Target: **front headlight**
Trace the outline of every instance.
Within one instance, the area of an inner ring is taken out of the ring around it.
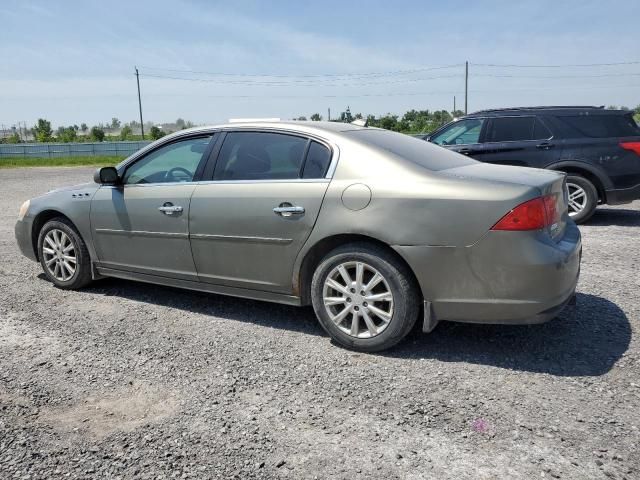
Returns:
[[[18,220],[23,220],[23,219],[26,215],[28,212],[30,204],[30,200],[26,200],[21,206],[19,211]]]

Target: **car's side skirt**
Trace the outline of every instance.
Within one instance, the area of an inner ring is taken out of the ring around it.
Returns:
[[[167,286],[205,292],[251,299],[285,304],[299,306],[301,305],[301,298],[296,296],[264,291],[225,286],[200,282],[186,280],[139,273],[120,270],[95,265],[95,272],[100,276],[126,279]]]

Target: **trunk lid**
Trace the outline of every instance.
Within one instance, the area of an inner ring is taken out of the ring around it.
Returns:
[[[568,192],[566,186],[566,174],[555,171],[532,168],[477,163],[475,164],[452,168],[437,173],[473,180],[483,180],[489,182],[498,182],[526,186],[532,189],[532,198],[552,196],[555,201],[555,210],[553,219],[546,228],[551,238],[557,241],[562,238],[568,218]],[[512,208],[518,207],[515,203]]]

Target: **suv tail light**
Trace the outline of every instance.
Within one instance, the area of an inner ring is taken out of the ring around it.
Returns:
[[[638,155],[640,156],[640,142],[622,142],[619,144],[623,149],[632,151]]]
[[[559,222],[561,218],[561,211],[558,204],[559,198],[558,194],[554,194],[541,197],[538,197],[523,203],[514,208],[498,221],[490,230],[513,231],[537,230],[553,226]]]

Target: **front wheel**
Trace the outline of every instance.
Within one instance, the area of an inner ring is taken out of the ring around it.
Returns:
[[[566,180],[569,204],[568,208],[570,217],[578,224],[584,223],[594,214],[598,201],[598,195],[596,187],[587,179],[579,175],[569,174]]]
[[[39,233],[38,242],[38,249],[39,259],[45,274],[56,286],[65,289],[79,289],[91,282],[91,274],[90,257],[86,245],[73,225],[65,218],[60,217],[51,220],[44,224]]]
[[[313,306],[321,325],[334,340],[341,345],[354,350],[370,352],[380,351],[392,347],[403,339],[413,327],[419,314],[421,298],[413,276],[406,266],[388,251],[375,245],[355,243],[339,247],[328,254],[318,266],[313,276],[311,289]]]

